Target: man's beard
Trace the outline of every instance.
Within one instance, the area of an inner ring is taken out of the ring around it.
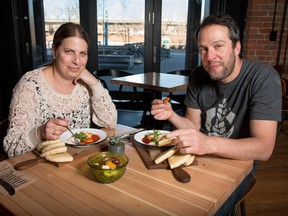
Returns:
[[[213,72],[212,74],[210,71],[210,66],[211,62],[207,63],[209,64],[205,66],[205,69],[209,75],[212,80],[218,81],[220,82],[228,77],[233,71],[235,67],[236,58],[235,55],[232,54],[228,59],[228,61],[226,63],[222,61],[223,62],[216,62],[219,63],[223,68],[222,67],[221,72],[215,73]]]

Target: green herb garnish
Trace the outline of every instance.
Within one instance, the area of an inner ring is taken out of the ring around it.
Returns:
[[[159,131],[157,130],[153,130],[153,140],[156,144],[157,143],[159,135]]]
[[[81,133],[75,133],[74,137],[80,140],[80,142],[84,142],[87,138],[87,135],[83,132],[79,132]]]

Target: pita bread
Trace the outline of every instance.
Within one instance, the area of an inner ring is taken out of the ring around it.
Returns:
[[[173,140],[173,139],[168,138],[165,136],[164,135],[160,141],[158,141],[157,146],[161,147],[164,146],[171,145]]]
[[[59,139],[55,139],[57,140],[48,140],[44,141],[37,146],[37,150],[39,151],[43,148],[49,145],[61,142],[61,140]]]
[[[40,154],[40,157],[46,157],[46,156],[60,153],[67,152],[67,147],[65,146],[63,147],[58,147],[47,151]]]
[[[158,142],[166,136],[166,134],[159,134],[158,139],[157,137],[157,142]]]
[[[182,154],[178,152],[168,158],[169,165],[171,169],[178,167],[187,161],[187,159],[189,159],[191,155],[189,154]]]
[[[192,164],[194,162],[195,156],[196,155],[191,154],[189,158],[183,163],[184,166],[188,166]]]
[[[41,152],[42,153],[46,152],[53,149],[60,147],[64,147],[65,145],[65,143],[63,142],[58,142],[60,143],[55,143],[47,146],[42,149]]]
[[[62,153],[50,155],[45,156],[45,159],[52,162],[68,162],[73,161],[73,159],[72,155],[67,152],[64,152]]]
[[[175,146],[161,153],[155,158],[154,162],[157,164],[161,163],[162,162],[177,152],[177,148]]]

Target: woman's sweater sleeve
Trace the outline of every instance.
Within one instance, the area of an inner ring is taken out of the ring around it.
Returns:
[[[26,83],[22,81],[17,84],[14,91],[10,106],[9,121],[9,125],[6,137],[4,138],[3,145],[5,151],[9,157],[11,157],[22,154],[29,151],[33,150],[41,141],[37,138],[36,133],[36,121],[37,115],[36,94],[32,87],[24,84]]]
[[[109,94],[108,90],[104,88],[103,87],[99,81],[97,84],[90,86],[90,87],[92,91],[92,95],[91,99],[93,112],[92,117],[93,122],[100,127],[115,128],[117,121],[117,111],[115,105],[112,100],[111,96]]]

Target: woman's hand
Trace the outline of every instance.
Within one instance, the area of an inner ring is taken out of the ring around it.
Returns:
[[[165,102],[159,99],[154,99],[152,102],[151,110],[151,114],[153,115],[156,120],[166,120],[170,118],[173,112],[173,110],[171,104],[169,102],[163,103]]]
[[[84,69],[77,78],[73,80],[73,84],[76,85],[78,80],[81,80],[85,83],[90,86],[90,85],[94,85],[98,83],[99,81],[95,76],[86,69]]]
[[[39,139],[44,140],[54,140],[59,139],[60,135],[67,130],[66,126],[68,126],[68,121],[64,119],[55,118],[51,118],[43,125],[38,127],[37,130],[37,135]]]

